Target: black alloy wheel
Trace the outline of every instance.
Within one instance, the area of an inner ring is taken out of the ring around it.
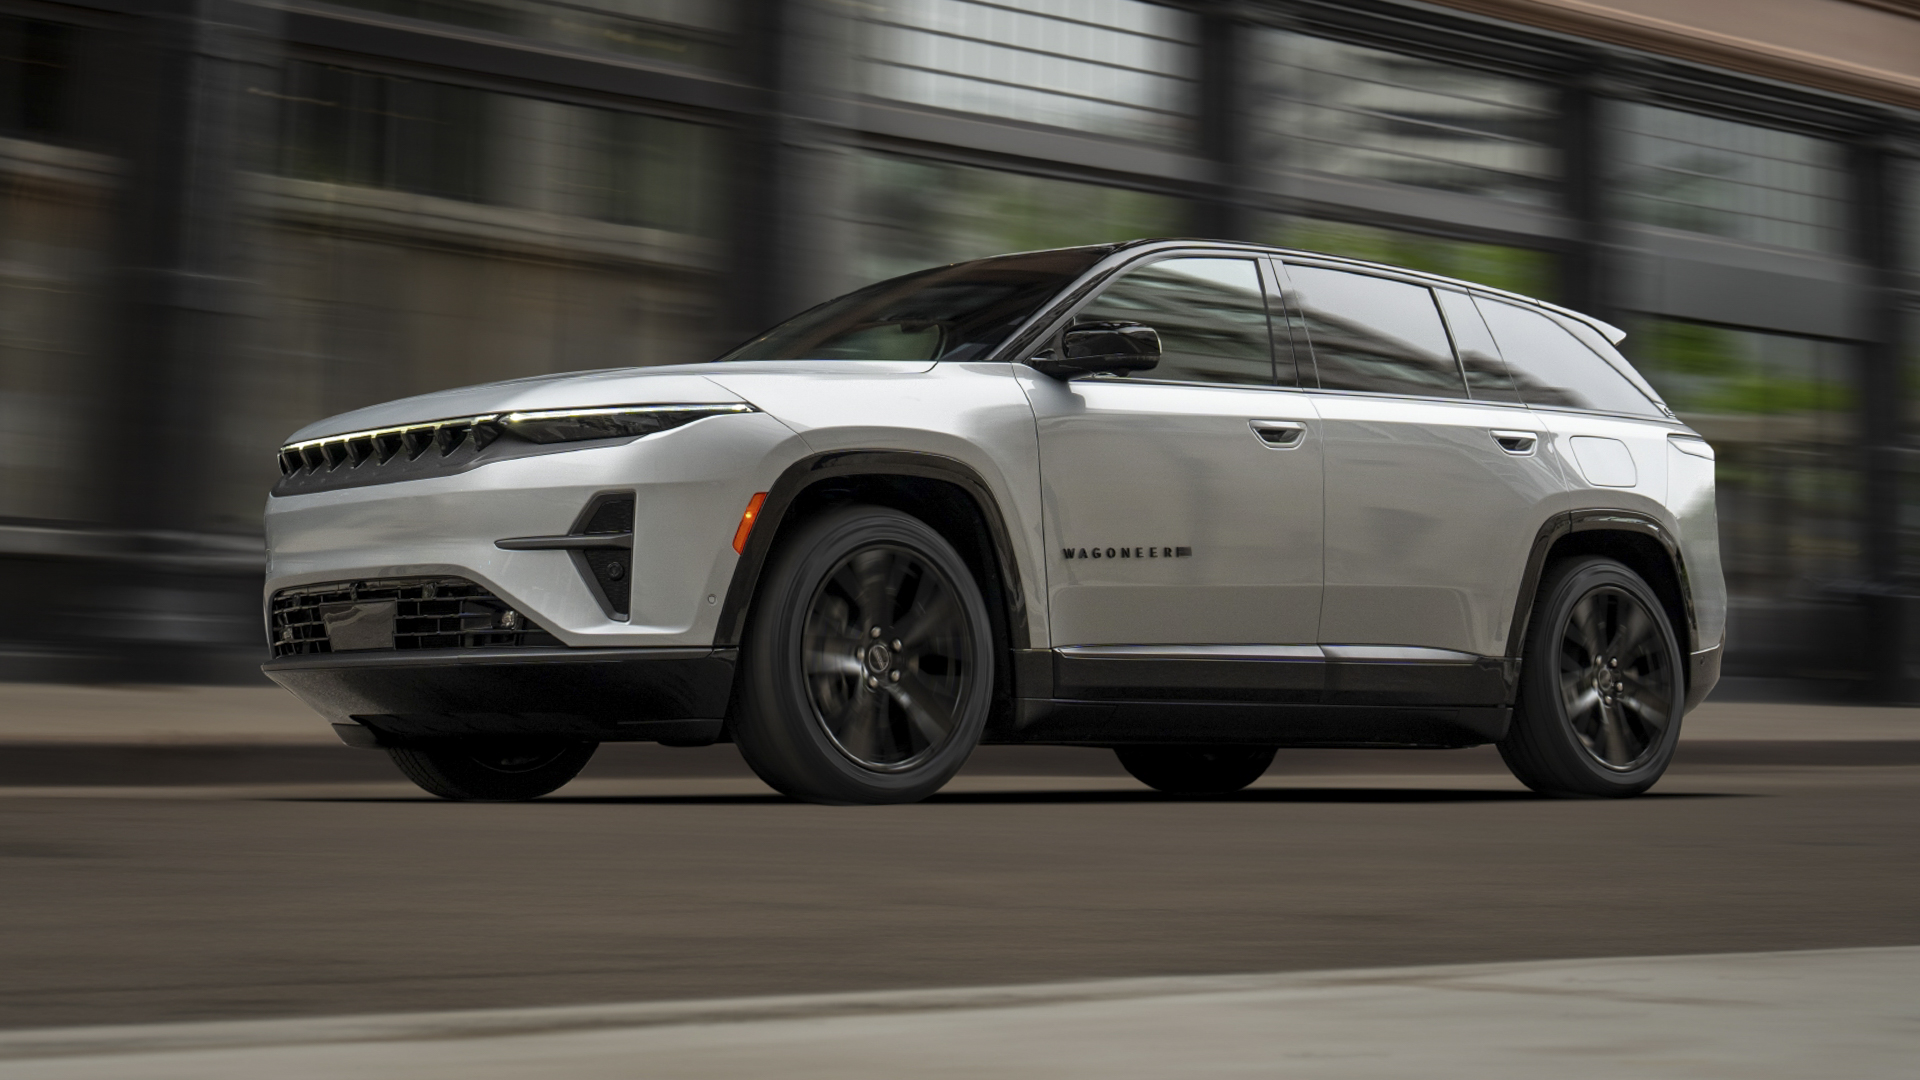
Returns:
[[[1271,747],[1223,746],[1149,746],[1116,747],[1115,751],[1123,767],[1133,776],[1148,786],[1165,793],[1187,795],[1219,795],[1239,791],[1261,777],[1273,762],[1276,751]]]
[[[797,798],[830,803],[892,803],[918,800],[938,789],[965,762],[983,729],[993,687],[993,636],[984,600],[963,559],[939,533],[912,516],[882,507],[852,505],[814,519],[782,544],[762,581],[744,650],[735,738],[750,766],[773,787]]]
[[[1515,776],[1534,790],[1555,795],[1621,797],[1645,792],[1664,773],[1677,742],[1685,696],[1683,656],[1674,630],[1658,598],[1640,577],[1618,561],[1598,557],[1573,560],[1554,567],[1543,582],[1529,628],[1517,709],[1500,752]]]
[[[408,747],[392,747],[387,752],[401,772],[422,789],[441,798],[464,801],[522,801],[549,794],[572,780],[593,756],[598,743],[556,738],[531,737],[479,738],[440,740]]]

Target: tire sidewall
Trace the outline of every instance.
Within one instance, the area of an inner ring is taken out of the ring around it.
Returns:
[[[1558,569],[1550,581],[1529,630],[1527,651],[1521,680],[1523,716],[1515,722],[1528,723],[1555,764],[1580,776],[1591,793],[1631,796],[1651,787],[1665,772],[1676,747],[1684,711],[1686,669],[1679,641],[1664,606],[1643,579],[1623,564],[1608,558],[1579,559]],[[1657,624],[1675,678],[1669,722],[1652,751],[1635,767],[1623,770],[1607,766],[1593,756],[1576,733],[1562,701],[1558,675],[1560,637],[1567,618],[1580,600],[1601,586],[1620,588],[1644,606]]]
[[[744,644],[742,710],[736,722],[735,740],[755,770],[782,792],[815,801],[861,803],[917,801],[937,790],[964,764],[983,731],[992,701],[995,653],[991,621],[977,581],[959,554],[938,532],[916,518],[894,509],[863,505],[836,509],[806,524],[791,539],[782,543],[763,578]],[[907,548],[947,577],[966,621],[976,657],[952,736],[935,754],[912,768],[882,773],[856,763],[836,745],[820,722],[800,665],[802,636],[810,603],[826,577],[857,550],[882,543]]]

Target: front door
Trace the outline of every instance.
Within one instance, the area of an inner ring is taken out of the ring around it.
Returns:
[[[1292,644],[1312,645],[1321,612],[1322,436],[1314,405],[1297,386],[1292,354],[1283,333],[1277,366],[1266,313],[1272,268],[1260,258],[1210,255],[1159,258],[1125,271],[1078,312],[1075,321],[1128,321],[1153,326],[1161,335],[1164,355],[1157,369],[1127,377],[1096,376],[1062,383],[1034,373],[1025,384],[1037,416],[1051,628],[1055,647]]]

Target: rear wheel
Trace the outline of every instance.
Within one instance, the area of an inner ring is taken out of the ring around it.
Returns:
[[[855,505],[812,519],[781,546],[763,578],[744,645],[734,737],[749,765],[772,787],[797,798],[826,803],[870,804],[918,801],[940,788],[964,763],[984,729],[993,687],[993,636],[984,599],[962,557],[938,532],[912,516],[887,508]]]
[[[1684,707],[1683,656],[1674,630],[1656,595],[1640,576],[1618,561],[1591,556],[1555,565],[1543,581],[1528,629],[1519,698],[1511,727],[1498,748],[1513,774],[1531,789],[1552,795],[1622,797],[1643,793],[1659,779],[1672,759]]]
[[[1241,790],[1264,774],[1274,759],[1276,749],[1269,747],[1140,746],[1116,748],[1116,753],[1123,767],[1135,778],[1157,790],[1173,794],[1225,794]]]
[[[389,755],[402,773],[425,791],[446,799],[469,801],[521,801],[549,794],[575,778],[597,749],[597,743],[552,738],[514,737],[446,740],[418,746],[389,748]]]

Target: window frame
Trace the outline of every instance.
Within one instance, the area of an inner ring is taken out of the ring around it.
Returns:
[[[1071,329],[1083,310],[1103,296],[1105,292],[1127,275],[1156,263],[1183,258],[1238,259],[1253,263],[1261,283],[1261,297],[1266,316],[1270,368],[1268,382],[1264,384],[1155,378],[1153,371],[1116,375],[1101,373],[1078,377],[1072,381],[1098,381],[1106,383],[1131,383],[1146,386],[1179,386],[1237,390],[1278,390],[1302,392],[1309,388],[1302,385],[1281,385],[1278,380],[1278,336],[1274,321],[1274,305],[1281,295],[1281,286],[1270,263],[1272,256],[1263,251],[1228,248],[1194,248],[1153,251],[1109,270],[1085,295],[1076,300],[1058,316],[1057,323],[1027,354],[1052,351],[1058,354],[1063,350],[1063,335]]]
[[[1498,405],[1508,403],[1476,400],[1472,397],[1453,331],[1447,322],[1444,309],[1434,295],[1436,284],[1410,275],[1395,273],[1389,268],[1361,267],[1334,261],[1273,255],[1273,259],[1282,278],[1286,309],[1290,317],[1289,330],[1292,325],[1291,317],[1301,312],[1288,267],[1294,265],[1377,278],[1414,286],[1426,292],[1446,337],[1462,393],[1459,397],[1325,387],[1321,386],[1318,363],[1303,316],[1299,319],[1306,342],[1295,341],[1296,351],[1303,348],[1312,363],[1313,386],[1305,386],[1303,373],[1303,389],[1313,393],[1364,395],[1368,397],[1442,403]]]

